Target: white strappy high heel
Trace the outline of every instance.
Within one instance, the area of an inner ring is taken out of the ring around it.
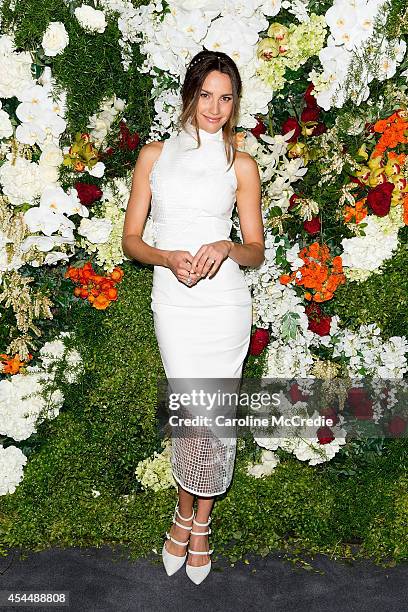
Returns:
[[[167,540],[163,543],[162,555],[163,563],[166,571],[169,576],[173,575],[176,572],[182,567],[187,557],[187,552],[184,556],[180,556],[172,554],[166,549],[166,541],[169,540],[181,546],[187,546],[188,542],[181,542],[172,537],[167,531],[166,533]],[[181,516],[177,502],[173,517],[173,523],[186,530],[191,531],[192,527],[185,526],[176,520],[176,514],[183,520],[187,521],[193,519],[195,513],[194,508],[191,517],[185,518]]]
[[[200,566],[192,566],[187,563],[186,566],[186,572],[188,576],[194,583],[198,585],[206,578],[209,573],[211,569],[211,558],[208,563],[204,565]],[[188,553],[195,555],[210,555],[213,553],[213,549],[206,551],[195,551],[188,548]],[[193,517],[193,524],[204,527],[208,526],[211,522],[211,516],[206,523],[199,523]],[[211,534],[211,530],[209,527],[208,531],[200,532],[191,531],[191,535],[207,535]]]

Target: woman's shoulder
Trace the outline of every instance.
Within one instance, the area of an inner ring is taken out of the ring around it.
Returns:
[[[255,173],[253,172],[258,172],[258,165],[254,157],[247,152],[237,150],[236,153],[235,163],[235,167],[237,174],[248,175]]]
[[[143,145],[139,152],[139,156],[141,156],[147,160],[153,161],[159,156],[162,149],[165,141],[152,141]]]
[[[140,149],[137,162],[143,164],[149,175],[155,163],[159,158],[163,149],[164,141],[152,141],[145,144]]]

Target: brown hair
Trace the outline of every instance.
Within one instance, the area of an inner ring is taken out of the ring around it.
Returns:
[[[183,84],[181,89],[182,109],[178,119],[179,125],[182,129],[186,127],[187,122],[195,117],[202,86],[207,76],[211,71],[216,70],[230,77],[232,88],[233,108],[230,116],[223,128],[223,134],[226,151],[227,163],[231,162],[230,168],[234,162],[236,157],[235,134],[235,128],[239,114],[240,98],[242,90],[242,83],[239,71],[234,61],[226,54],[222,52],[216,52],[208,50],[202,50],[193,57],[188,66]],[[195,126],[198,143],[198,147],[201,145],[198,128],[199,127]]]

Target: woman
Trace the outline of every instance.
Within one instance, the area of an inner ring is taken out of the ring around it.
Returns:
[[[225,53],[203,50],[194,57],[188,66],[182,89],[182,111],[179,118],[179,132],[163,142],[152,142],[142,147],[135,167],[131,192],[125,220],[122,244],[126,256],[154,266],[151,302],[157,339],[166,375],[172,388],[182,392],[193,387],[196,379],[212,381],[216,378],[240,380],[243,362],[248,350],[252,320],[251,296],[240,265],[256,267],[264,261],[264,233],[260,202],[260,179],[257,164],[249,154],[237,151],[234,146],[234,131],[237,121],[242,84],[236,64]],[[182,567],[187,558],[186,573],[197,585],[209,574],[211,563],[208,536],[214,497],[225,492],[231,481],[237,440],[217,434],[210,425],[172,436],[172,470],[178,485],[178,499],[171,529],[163,546],[162,557],[168,576]],[[230,240],[232,212],[236,201],[243,240],[239,245]],[[148,244],[141,239],[151,200],[155,247]],[[192,508],[197,496],[196,511]]]

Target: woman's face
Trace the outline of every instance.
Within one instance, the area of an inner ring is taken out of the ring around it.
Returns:
[[[212,133],[217,132],[228,120],[232,112],[233,106],[233,101],[231,80],[229,76],[216,70],[208,74],[202,85],[197,108],[196,115],[198,127]]]

